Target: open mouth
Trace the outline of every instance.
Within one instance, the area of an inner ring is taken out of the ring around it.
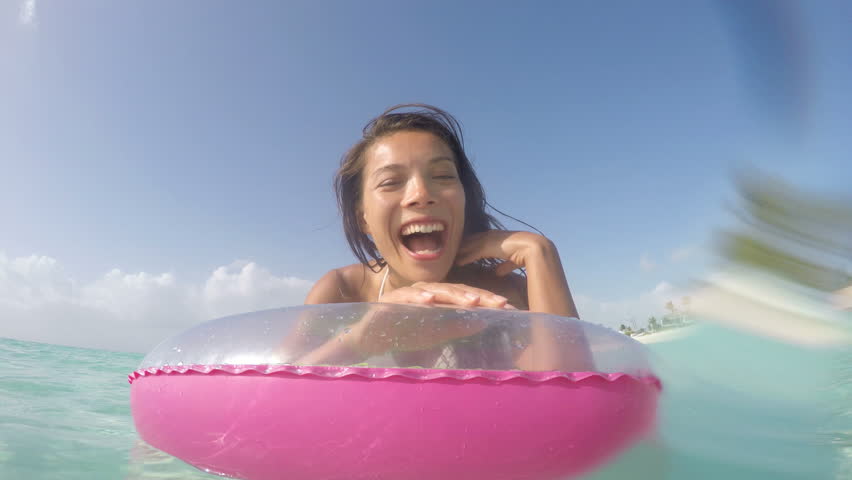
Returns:
[[[411,255],[418,259],[433,259],[439,257],[443,250],[445,242],[446,229],[444,223],[439,221],[429,221],[427,222],[415,222],[409,223],[403,226],[400,231],[401,242]]]

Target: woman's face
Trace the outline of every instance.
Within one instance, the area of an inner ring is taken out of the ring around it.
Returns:
[[[371,236],[378,250],[394,272],[410,282],[423,281],[442,282],[453,265],[463,232],[465,205],[465,193],[457,172],[452,151],[444,142],[430,132],[402,131],[380,138],[366,151],[363,176],[361,213],[363,232]]]

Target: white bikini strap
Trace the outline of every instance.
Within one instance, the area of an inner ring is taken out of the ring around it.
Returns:
[[[377,301],[380,301],[381,297],[382,297],[385,284],[389,274],[389,265],[385,264],[386,271],[381,282],[379,291]]]

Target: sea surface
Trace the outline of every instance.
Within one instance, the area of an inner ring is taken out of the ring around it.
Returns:
[[[664,386],[659,412],[659,430],[655,437],[618,456],[609,464],[585,477],[590,480],[619,479],[653,479],[852,480],[852,354],[847,350],[805,349],[709,325],[698,325],[685,337],[648,346]],[[135,370],[144,355],[76,348],[0,338],[0,480],[78,479],[218,479],[150,447],[138,439],[130,413],[127,374]]]

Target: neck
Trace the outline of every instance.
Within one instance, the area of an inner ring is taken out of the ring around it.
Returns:
[[[384,286],[383,293],[384,295],[396,289],[410,286],[419,280],[411,280],[404,277],[399,274],[388,265],[385,265],[386,270],[380,272],[379,286],[384,280]],[[436,283],[460,283],[460,279],[464,277],[463,272],[466,267],[453,267],[441,280],[433,281]],[[385,279],[385,274],[388,277]]]

